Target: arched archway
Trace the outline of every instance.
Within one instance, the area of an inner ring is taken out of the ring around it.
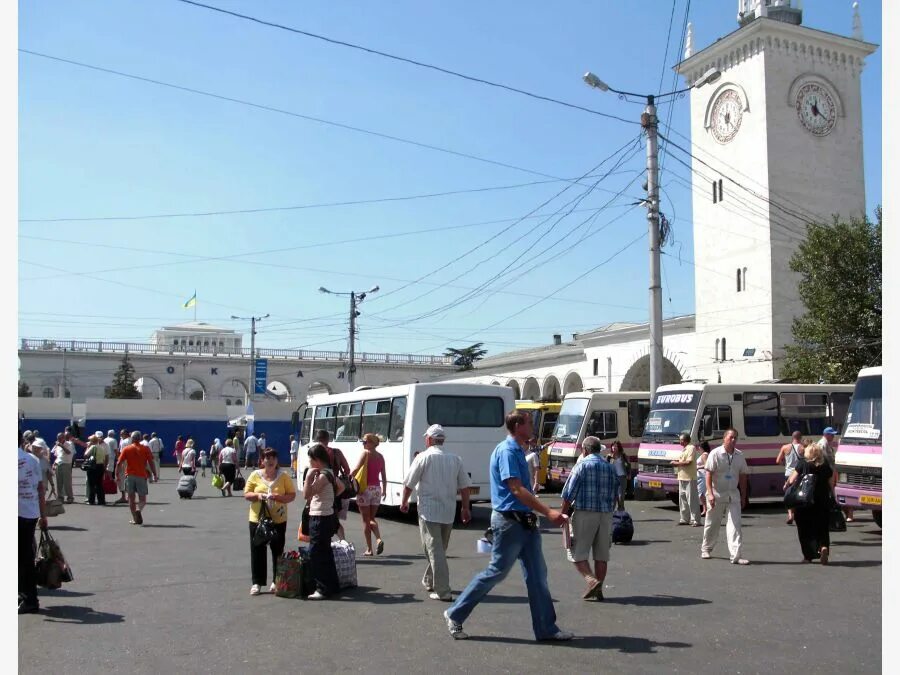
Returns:
[[[185,381],[181,392],[186,399],[191,400],[207,400],[208,398],[207,392],[205,387],[198,379],[188,378]]]
[[[541,398],[546,401],[553,401],[555,402],[560,400],[560,387],[558,379],[553,375],[548,375],[544,380],[542,387]]]
[[[539,399],[541,395],[540,386],[536,378],[530,377],[525,380],[522,390],[523,398],[527,400],[534,400]]]
[[[625,374],[619,391],[648,391],[650,386],[650,355],[646,354],[635,361]],[[682,380],[682,376],[677,367],[663,356],[662,380],[660,384],[679,384]]]
[[[248,399],[248,387],[240,380],[235,378],[225,383],[222,388],[220,394],[220,398],[224,399],[227,405],[245,405]]]
[[[499,386],[500,384],[501,383],[495,380],[492,380],[490,384],[492,385]]]
[[[514,380],[509,380],[505,385],[509,387],[513,390],[515,400],[521,398],[521,392],[519,382],[513,379]]]
[[[319,394],[329,394],[334,393],[331,385],[326,382],[316,380],[311,383],[310,384],[307,391],[307,396],[311,396]]]
[[[273,380],[268,383],[267,390],[270,394],[282,401],[287,402],[293,401],[293,396],[288,386],[284,382],[277,380]]]
[[[135,386],[142,395],[142,399],[159,400],[163,399],[163,389],[159,380],[151,376],[144,375],[135,381]]]
[[[563,395],[575,392],[579,392],[583,390],[583,382],[579,374],[575,371],[568,373],[564,381],[563,390]]]

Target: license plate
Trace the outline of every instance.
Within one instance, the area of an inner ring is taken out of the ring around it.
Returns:
[[[478,495],[480,492],[480,486],[473,486],[472,488],[471,486],[469,491],[470,495]]]
[[[649,481],[649,487],[652,488],[662,488],[663,486],[662,482],[660,481]]]
[[[858,499],[860,504],[875,505],[882,506],[882,497],[866,496],[862,496]]]

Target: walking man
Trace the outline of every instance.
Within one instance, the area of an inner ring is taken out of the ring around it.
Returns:
[[[148,492],[148,465],[154,480],[158,478],[152,455],[147,447],[141,444],[142,437],[140,431],[134,431],[131,436],[131,443],[121,450],[118,460],[117,473],[119,477],[123,478],[128,496],[128,501],[132,516],[131,524],[143,525],[142,511],[145,506]]]
[[[528,596],[534,634],[537,640],[567,641],[572,639],[573,634],[559,630],[547,580],[547,570],[541,547],[541,538],[535,511],[543,515],[557,527],[565,521],[560,511],[549,508],[534,496],[531,490],[529,469],[525,460],[524,448],[533,433],[532,418],[524,413],[515,411],[506,416],[506,427],[510,435],[493,450],[490,460],[490,476],[492,508],[491,527],[493,534],[492,558],[487,568],[473,579],[451,607],[443,613],[452,638],[465,640],[468,636],[463,630],[463,623],[486,595],[507,576],[518,559],[521,563]]]
[[[785,464],[785,481],[789,478],[798,464],[803,455],[803,437],[801,431],[794,431],[792,435],[791,442],[782,446],[776,458],[776,464]],[[790,525],[794,523],[795,512],[791,507],[787,509],[788,516],[786,523]]]
[[[737,432],[733,429],[729,429],[724,433],[723,444],[710,452],[706,465],[706,483],[708,504],[701,548],[701,559],[709,559],[717,538],[722,518],[723,512],[727,512],[726,534],[730,557],[732,564],[748,565],[749,561],[741,556],[742,542],[741,519],[741,510],[747,505],[747,477],[749,472],[747,464],[742,452],[736,449]]]
[[[440,425],[434,424],[424,434],[426,450],[416,455],[404,483],[400,509],[404,514],[409,511],[408,500],[413,490],[417,489],[417,496],[420,536],[427,562],[422,584],[430,594],[429,599],[450,602],[452,598],[446,554],[452,531],[458,493],[462,498],[461,519],[464,525],[470,521],[469,488],[470,482],[461,459],[457,455],[443,450],[445,431]]]
[[[583,461],[574,467],[565,484],[562,493],[562,510],[565,514],[574,504],[575,510],[571,517],[571,525],[574,542],[569,552],[569,559],[587,582],[587,587],[582,597],[586,600],[603,600],[602,587],[607,572],[612,532],[612,515],[618,499],[619,483],[615,468],[600,455],[604,447],[598,437],[588,436],[583,440],[583,448],[589,453]],[[590,555],[594,561],[593,571],[587,561]]]
[[[245,468],[256,468],[258,460],[258,440],[255,435],[251,432],[244,441],[245,461]]]
[[[160,469],[160,456],[164,449],[164,445],[161,439],[158,437],[156,432],[152,432],[149,442],[149,447],[152,454],[157,477],[159,475]],[[155,478],[152,482],[157,482],[159,478]]]
[[[118,491],[121,493],[120,498],[115,501],[113,504],[128,503],[128,500],[126,496],[126,489],[124,477],[120,478],[121,472],[117,471],[115,473]],[[122,428],[119,433],[118,449],[115,464],[119,463],[118,457],[122,449],[123,449],[130,444],[130,439],[128,431],[126,429]]]
[[[59,432],[53,451],[55,457],[55,461],[57,492],[60,499],[64,499],[67,504],[74,503],[74,496],[72,482],[72,471],[74,459],[74,444],[66,440],[65,434]]]
[[[697,528],[700,524],[700,508],[697,483],[697,463],[698,454],[697,450],[691,442],[690,434],[683,432],[680,436],[680,441],[683,451],[679,458],[671,462],[673,466],[677,467],[677,477],[679,489],[679,500],[680,516],[679,525],[690,525]]]
[[[297,463],[299,451],[299,444],[294,435],[290,435],[289,439],[290,441],[290,450],[291,472],[291,477],[295,479],[297,478],[297,471],[298,467]]]
[[[18,614],[35,613],[39,611],[35,565],[35,529],[39,522],[41,530],[47,530],[47,521],[45,513],[44,488],[41,478],[41,468],[39,459],[23,449],[23,439],[20,433],[18,440]]]

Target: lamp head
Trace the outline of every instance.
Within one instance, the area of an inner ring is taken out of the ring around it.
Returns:
[[[703,74],[694,86],[698,87],[713,83],[720,79],[722,74],[720,70],[716,68],[711,68]]]
[[[589,71],[584,74],[582,78],[587,85],[593,88],[598,89],[602,91],[607,91],[609,88],[607,84],[601,80],[594,74]]]
[[[380,290],[380,286],[376,285],[366,292],[370,294]]]
[[[318,289],[319,292],[326,293],[330,293],[330,291],[324,287],[320,286]]]

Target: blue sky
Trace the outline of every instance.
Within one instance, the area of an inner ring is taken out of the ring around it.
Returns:
[[[19,218],[25,220],[210,212],[326,204],[519,185],[505,189],[410,200],[213,216],[19,224],[19,336],[146,341],[155,327],[193,319],[180,305],[197,289],[198,319],[246,331],[231,315],[272,314],[260,327],[258,343],[267,347],[341,349],[346,345],[347,301],[315,291],[322,285],[340,292],[382,287],[360,306],[360,351],[439,353],[446,347],[484,341],[491,354],[536,344],[613,321],[647,320],[646,216],[631,205],[640,193],[643,149],[615,154],[638,136],[637,126],[525,97],[168,0],[84,0],[62,3],[39,0],[19,4],[20,48],[328,120],[510,165],[502,166],[23,54],[19,58]],[[586,88],[579,76],[589,68],[616,88],[643,91],[671,88],[686,0],[675,0],[674,27],[665,60],[671,1],[600,3],[382,3],[376,13],[366,3],[219,2],[210,4],[430,63],[637,121],[641,107]],[[869,212],[881,201],[881,49],[869,58],[863,75],[864,153]],[[688,171],[674,161],[663,168],[663,209],[675,228],[672,255],[692,259],[690,192],[675,179]],[[700,48],[736,28],[733,1],[691,2],[695,47]],[[664,257],[664,314],[669,316],[693,312],[693,267]],[[805,2],[805,25],[849,36],[850,2]],[[553,228],[554,223],[585,190],[577,185],[546,204],[568,184],[547,177],[576,179],[611,155],[622,162],[604,164],[589,182],[614,169]],[[864,0],[861,11],[867,41],[881,43],[881,3]],[[688,98],[676,101],[671,125],[688,135]],[[507,275],[471,299],[465,295],[504,270]],[[545,218],[516,220],[536,211]],[[541,300],[572,281],[552,299]]]

